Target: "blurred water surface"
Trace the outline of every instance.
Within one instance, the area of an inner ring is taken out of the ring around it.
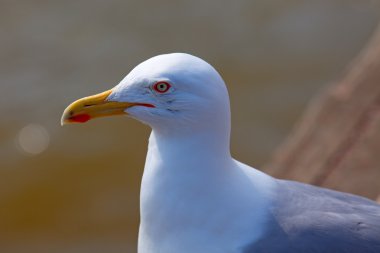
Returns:
[[[236,158],[257,167],[269,159],[272,151],[286,136],[308,100],[326,85],[340,76],[345,67],[365,44],[378,22],[380,15],[379,3],[367,0],[275,1],[262,0],[258,1],[239,0],[235,1],[142,1],[94,0],[64,1],[24,0],[14,1],[0,0],[0,89],[2,97],[0,105],[0,252],[58,253],[63,252],[136,252],[139,186],[145,157],[149,128],[135,121],[121,117],[96,120],[83,125],[60,127],[60,116],[66,106],[75,99],[108,89],[117,84],[136,64],[154,55],[170,52],[186,52],[200,56],[215,66],[225,79],[230,92],[233,117],[232,152]]]

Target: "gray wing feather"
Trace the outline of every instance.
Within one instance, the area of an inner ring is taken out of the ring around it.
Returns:
[[[380,253],[380,205],[368,199],[354,195],[335,191],[286,180],[277,180],[278,183],[276,193],[275,200],[271,209],[271,219],[267,224],[267,228],[266,235],[259,241],[247,246],[242,252],[247,253],[342,253]]]

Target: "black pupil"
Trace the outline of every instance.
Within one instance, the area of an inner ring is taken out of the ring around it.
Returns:
[[[159,87],[160,90],[164,90],[165,89],[165,85],[164,84],[160,84]]]

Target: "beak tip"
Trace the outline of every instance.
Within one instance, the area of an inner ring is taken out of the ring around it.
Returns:
[[[69,123],[65,114],[63,115],[62,116],[60,122],[61,126],[63,126]]]
[[[61,126],[63,126],[70,123],[69,119],[70,119],[71,114],[69,108],[66,108],[63,113],[61,117],[60,124],[61,122]]]
[[[130,105],[130,103],[121,103],[123,104],[122,108],[119,103],[107,101],[108,96],[112,93],[112,89],[101,93],[91,96],[79,99],[70,104],[64,111],[61,118],[61,126],[74,123],[84,123],[94,118],[121,114],[121,109],[124,114],[124,109]]]

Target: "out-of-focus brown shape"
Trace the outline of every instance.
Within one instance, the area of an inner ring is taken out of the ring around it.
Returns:
[[[290,179],[362,195],[374,199],[380,196],[380,26],[368,45],[351,65],[341,80],[330,85],[318,96],[310,104],[299,122],[284,144],[279,147],[272,160],[266,167],[266,171],[276,177]]]

